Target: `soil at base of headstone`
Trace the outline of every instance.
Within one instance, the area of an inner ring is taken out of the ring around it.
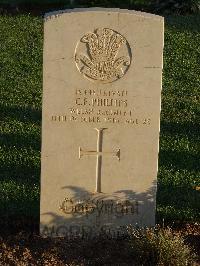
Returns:
[[[140,265],[141,262],[135,256],[132,250],[128,245],[127,239],[108,239],[104,238],[91,240],[77,239],[70,240],[65,238],[43,238],[39,236],[36,224],[34,230],[30,228],[30,232],[26,231],[15,233],[17,234],[6,232],[0,239],[0,264],[3,265],[78,265]],[[184,236],[185,242],[187,244],[193,249],[198,256],[200,264],[200,224],[188,224],[174,228],[174,230]],[[146,265],[144,261],[144,265]]]

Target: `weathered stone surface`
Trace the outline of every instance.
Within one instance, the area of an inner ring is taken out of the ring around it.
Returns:
[[[42,140],[41,201],[41,234],[50,233],[54,227],[53,236],[74,233],[87,229],[91,234],[107,228],[114,228],[113,232],[120,230],[120,226],[125,226],[129,224],[144,226],[151,226],[155,224],[156,187],[158,161],[161,86],[162,74],[163,30],[163,18],[155,15],[125,10],[111,9],[76,9],[62,12],[48,13],[45,18],[44,35],[44,66]]]

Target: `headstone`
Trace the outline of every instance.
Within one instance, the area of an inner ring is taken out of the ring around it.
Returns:
[[[41,204],[41,234],[45,235],[70,237],[78,235],[84,235],[91,236],[107,232],[114,236],[119,235],[127,225],[143,227],[155,225],[156,192],[158,160],[161,95],[163,40],[163,18],[155,15],[139,12],[115,9],[75,9],[46,14],[44,26],[44,63],[42,133]]]

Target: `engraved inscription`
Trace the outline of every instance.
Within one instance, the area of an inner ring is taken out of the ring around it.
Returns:
[[[119,149],[115,152],[111,152],[107,151],[103,152],[102,149],[103,131],[107,129],[108,128],[95,128],[95,129],[97,132],[97,149],[96,151],[92,151],[82,150],[80,146],[79,149],[79,159],[84,155],[95,156],[97,157],[96,166],[96,188],[95,192],[99,193],[103,192],[101,190],[101,177],[102,159],[102,155],[107,155],[116,156],[120,161],[120,149]]]
[[[97,123],[100,125],[98,127],[107,127],[107,124],[124,124],[127,126],[137,126],[148,127],[152,125],[152,120],[148,113],[140,115],[138,112],[137,107],[129,103],[130,96],[127,90],[123,89],[113,89],[87,88],[78,88],[74,90],[74,95],[71,102],[71,105],[66,106],[66,109],[62,113],[58,114],[52,114],[51,118],[50,118],[52,122],[60,123],[66,122],[75,123]],[[99,124],[103,122],[103,126]]]
[[[99,28],[92,32],[86,33],[77,44],[75,52],[75,59],[76,65],[81,74],[93,81],[99,81],[105,83],[112,82],[119,79],[125,74],[129,67],[131,62],[131,53],[129,45],[126,39],[122,35],[115,31],[111,29],[107,28]]]

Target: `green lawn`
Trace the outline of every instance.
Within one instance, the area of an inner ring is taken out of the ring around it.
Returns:
[[[42,76],[43,21],[41,17],[34,17],[26,15],[0,16],[0,23],[0,217],[0,225],[15,224],[19,221],[31,221],[37,224],[39,215],[40,173],[41,120]],[[166,18],[163,85],[162,98],[161,128],[157,204],[157,221],[162,223],[163,219],[167,222],[200,221],[200,191],[194,188],[200,186],[200,51],[200,16],[180,17],[173,16]]]

